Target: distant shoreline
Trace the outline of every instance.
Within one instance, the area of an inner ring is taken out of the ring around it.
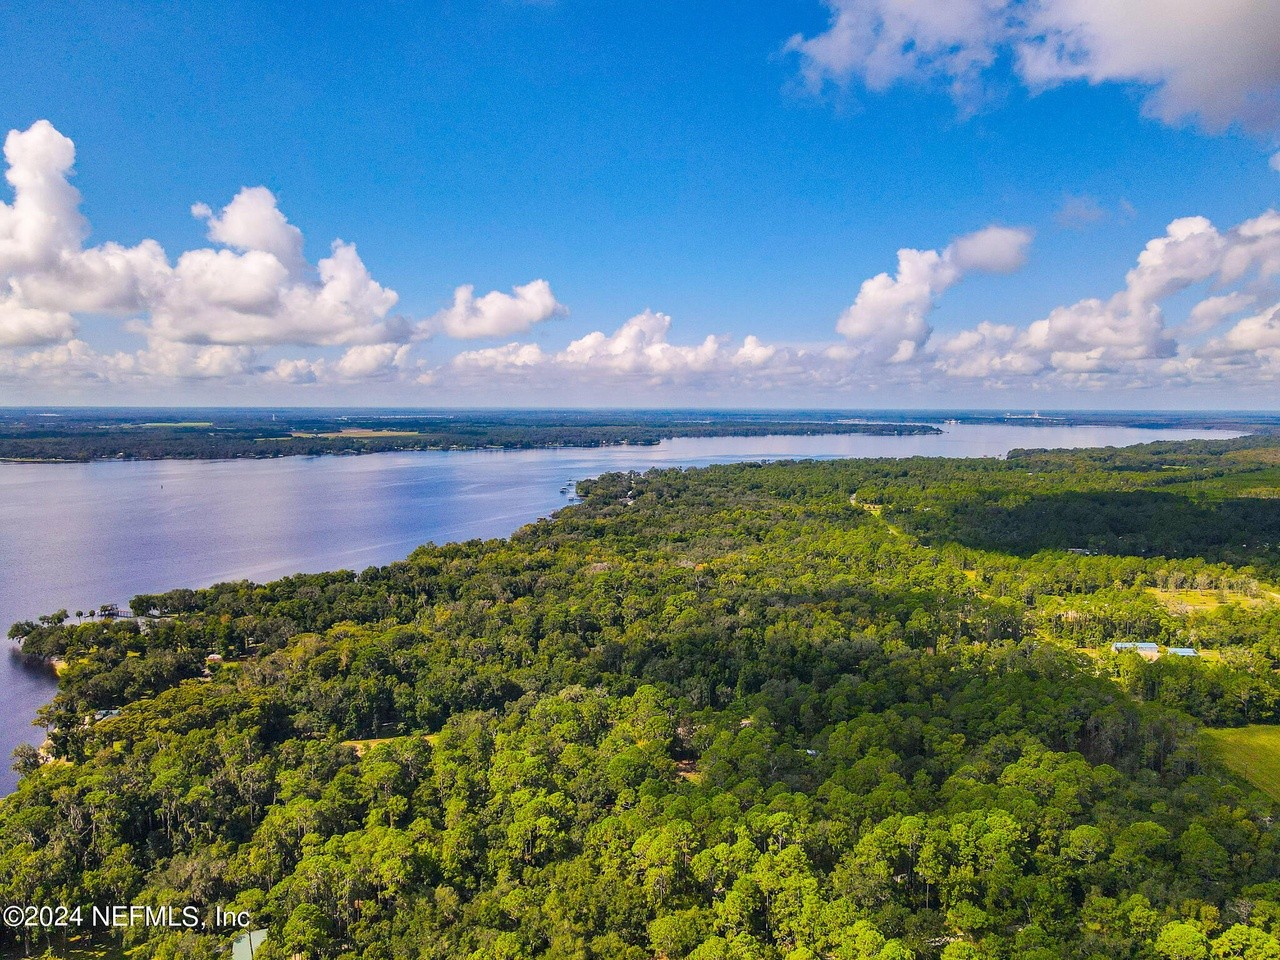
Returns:
[[[0,463],[42,464],[123,461],[273,459],[289,456],[346,456],[388,452],[441,452],[477,450],[586,449],[620,446],[649,446],[677,438],[849,435],[888,436],[933,435],[944,432],[937,426],[919,423],[847,423],[806,421],[637,424],[552,424],[481,423],[408,431],[349,426],[346,422],[306,423],[299,429],[232,424],[215,427],[146,427],[130,424],[86,424],[63,431],[0,431]]]
[[[288,456],[344,456],[388,452],[561,449],[588,449],[629,445],[648,446],[679,438],[847,435],[884,436],[937,435],[958,424],[1029,427],[1102,427],[1227,429],[1245,433],[1280,434],[1280,414],[1226,412],[798,410],[784,412],[681,410],[482,410],[466,411],[254,409],[250,410],[151,408],[12,408],[0,410],[0,462],[42,464],[117,461],[272,459]]]

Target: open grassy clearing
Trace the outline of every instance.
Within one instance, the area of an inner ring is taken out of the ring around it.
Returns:
[[[1148,591],[1167,609],[1175,613],[1184,613],[1215,610],[1227,603],[1234,603],[1243,606],[1258,606],[1267,601],[1273,594],[1253,596],[1237,591],[1187,589],[1171,590],[1148,587]]]
[[[1197,496],[1217,499],[1241,497],[1270,498],[1280,497],[1280,467],[1268,467],[1260,470],[1254,470],[1217,477],[1172,484],[1162,488],[1167,492],[1191,492]],[[1264,451],[1249,451],[1254,454]],[[1265,451],[1270,455],[1276,451]]]
[[[290,436],[301,438],[373,439],[395,437],[419,436],[421,432],[413,430],[401,430],[354,428],[347,428],[339,431],[315,433],[295,431]]]
[[[1253,725],[1236,728],[1206,729],[1205,733],[1215,751],[1227,767],[1276,800],[1280,801],[1280,727],[1268,725]]]
[[[406,738],[402,737],[386,737],[343,741],[343,745],[353,747],[358,756],[363,756],[371,750],[381,745]],[[422,735],[422,739],[433,745],[437,738],[437,734]]]

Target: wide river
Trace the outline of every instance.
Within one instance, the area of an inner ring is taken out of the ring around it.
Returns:
[[[1237,434],[1204,430],[995,425],[950,425],[942,435],[690,438],[667,440],[657,445],[500,451],[391,453],[352,457],[293,457],[269,460],[107,462],[84,464],[0,464],[0,632],[12,622],[59,610],[86,611],[109,601],[125,605],[132,595],[244,578],[263,581],[298,572],[365,568],[405,557],[417,544],[503,536],[566,505],[565,483],[610,471],[710,464],[754,459],[937,456],[1001,456],[1016,447],[1090,447]],[[16,780],[7,761],[16,745],[43,737],[31,724],[37,710],[50,699],[56,686],[48,669],[24,663],[11,642],[0,638],[0,796],[11,791]]]

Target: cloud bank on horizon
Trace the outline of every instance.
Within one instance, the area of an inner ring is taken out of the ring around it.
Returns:
[[[883,383],[914,385],[960,379],[998,388],[1035,388],[1049,381],[1075,390],[1125,385],[1228,383],[1242,385],[1273,383],[1280,368],[1280,213],[1270,211],[1223,230],[1202,217],[1179,218],[1141,250],[1120,291],[1063,305],[1021,327],[987,322],[938,338],[928,318],[945,292],[971,273],[1010,274],[1025,265],[1034,237],[1028,228],[992,225],[956,238],[942,250],[906,248],[897,251],[897,269],[862,281],[851,305],[834,321],[837,342],[797,346],[748,335],[738,341],[712,335],[690,346],[671,341],[673,318],[647,309],[610,332],[594,331],[555,350],[520,340],[461,352],[434,365],[414,353],[417,344],[436,335],[460,340],[511,337],[565,312],[544,279],[477,297],[471,285],[458,286],[451,307],[418,320],[395,313],[397,293],[374,280],[352,244],[337,239],[314,268],[305,261],[302,232],[287,220],[266,187],[242,188],[221,211],[195,204],[214,247],[184,251],[173,262],[158,243],[83,245],[88,232],[71,176],[75,146],[45,120],[5,138],[5,156],[15,201],[0,206],[0,378],[14,382],[118,384],[193,380],[290,385],[401,380],[414,398],[480,385],[495,390],[687,386],[764,392],[803,385],[821,396]],[[111,318],[144,339],[137,351],[97,351],[77,333],[82,314]],[[1196,286],[1205,288],[1180,324],[1169,324],[1161,304]],[[265,360],[267,348],[336,347],[344,348],[339,357],[305,355]]]
[[[935,248],[903,246],[892,269],[849,283],[849,306],[831,318],[830,339],[797,344],[775,329],[681,340],[673,317],[648,307],[608,328],[549,343],[567,309],[543,277],[479,295],[471,283],[458,283],[447,306],[423,316],[406,315],[396,290],[374,278],[353,244],[337,238],[313,265],[305,255],[305,238],[265,186],[242,187],[224,206],[191,205],[211,245],[170,254],[156,241],[87,243],[91,232],[74,185],[75,145],[45,119],[6,137],[4,151],[12,202],[0,202],[0,387],[19,402],[27,390],[71,389],[104,402],[140,388],[199,383],[214,389],[250,387],[293,402],[315,402],[318,388],[394,388],[406,404],[473,398],[627,403],[677,395],[848,403],[877,390],[945,392],[956,387],[1018,399],[1036,391],[1202,388],[1216,395],[1245,396],[1280,377],[1280,214],[1271,208],[1224,227],[1198,215],[1177,218],[1136,252],[1123,284],[1008,324],[986,320],[938,330],[932,316],[951,289],[974,275],[1015,275],[1035,254],[1035,231],[1020,224],[990,223]],[[989,101],[1000,66],[1033,93],[1068,83],[1122,83],[1139,91],[1148,117],[1212,134],[1235,128],[1262,140],[1280,135],[1280,5],[1233,0],[1208,5],[1187,0],[961,0],[941,5],[892,0],[820,0],[830,16],[826,29],[785,44],[811,92],[857,83],[871,93],[903,85],[944,89],[967,114]],[[1057,214],[1058,224],[1074,230],[1112,216],[1088,196],[1067,196]],[[94,346],[93,330],[136,337],[136,349]]]

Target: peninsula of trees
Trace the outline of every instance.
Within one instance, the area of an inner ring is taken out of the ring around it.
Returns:
[[[1280,957],[1280,673],[1280,443],[1253,438],[1077,452],[1017,451],[1006,460],[892,460],[757,464],[609,475],[580,484],[583,502],[501,540],[424,547],[385,567],[135,597],[130,618],[80,621],[61,612],[13,627],[26,652],[63,661],[59,695],[40,717],[50,736],[44,752],[21,751],[19,789],[0,803],[0,902],[23,904],[137,903],[246,911],[268,935],[256,958],[691,960],[1195,960]],[[228,932],[134,927],[122,935],[134,958],[223,957]],[[68,931],[42,927],[2,933],[15,950],[66,956]]]
[[[447,412],[442,413],[299,410],[46,410],[0,411],[0,460],[51,461],[264,458],[287,456],[494,448],[594,447],[624,444],[651,445],[672,437],[690,437],[844,434],[894,435],[939,433],[937,426],[912,422],[851,420],[830,414],[769,414],[629,411]]]

